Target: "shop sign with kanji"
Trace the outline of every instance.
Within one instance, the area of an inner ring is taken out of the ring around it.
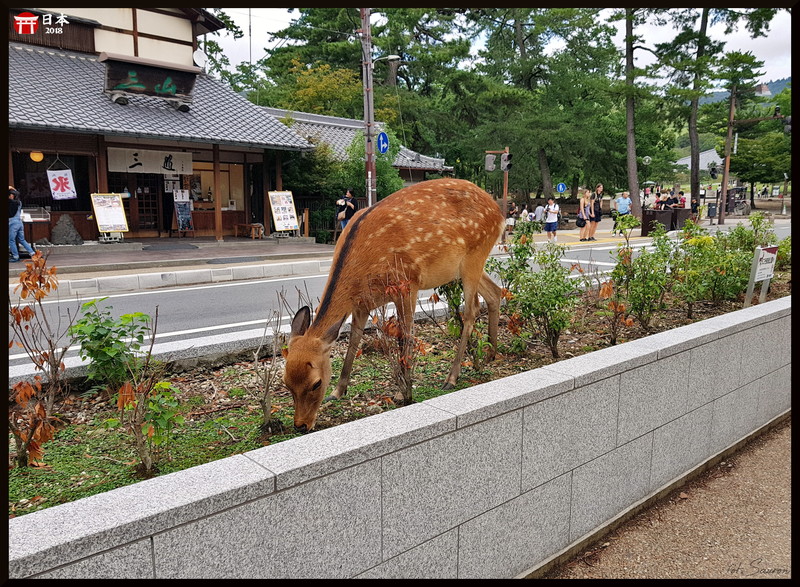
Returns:
[[[77,199],[77,194],[72,174],[70,169],[62,170],[47,170],[47,174],[51,193],[54,200]]]

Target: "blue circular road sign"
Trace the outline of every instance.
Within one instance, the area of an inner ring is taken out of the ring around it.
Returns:
[[[378,151],[382,154],[387,153],[389,146],[389,142],[388,135],[384,132],[380,132],[377,138]]]
[[[567,187],[565,183],[562,182],[557,184],[556,188],[559,193],[562,193],[566,191]]]

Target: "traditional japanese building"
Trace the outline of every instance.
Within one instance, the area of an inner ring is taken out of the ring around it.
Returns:
[[[284,151],[311,151],[315,146],[262,109],[203,72],[204,56],[197,49],[197,37],[224,28],[224,23],[202,8],[113,8],[47,9],[9,9],[9,182],[19,189],[25,207],[39,207],[49,215],[49,222],[34,224],[32,240],[47,238],[61,215],[69,214],[82,238],[95,241],[99,235],[90,195],[97,193],[121,193],[129,230],[127,237],[169,236],[175,226],[174,193],[188,191],[192,200],[193,235],[222,237],[234,234],[236,224],[259,223],[270,226],[268,190],[282,190],[281,155]]]
[[[347,157],[346,150],[357,136],[359,132],[363,133],[365,124],[363,120],[353,119],[308,113],[276,108],[264,107],[265,111],[285,123],[300,136],[315,144],[326,143],[331,147],[334,155],[343,160]],[[429,179],[434,175],[438,177],[452,173],[454,167],[445,165],[445,159],[436,157],[425,156],[402,145],[392,164],[398,171],[406,186]],[[384,130],[382,122],[375,122],[378,132]]]

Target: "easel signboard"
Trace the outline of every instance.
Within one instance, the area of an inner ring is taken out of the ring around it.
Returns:
[[[189,198],[189,194],[188,190],[176,190],[173,192],[174,204],[174,215],[172,225],[172,230],[176,230],[182,232],[194,231],[192,215],[192,204]]]
[[[269,191],[270,206],[276,231],[280,231],[299,230],[299,224],[293,200],[293,196],[291,191]]]
[[[130,231],[128,225],[122,200],[122,194],[116,193],[92,193],[91,198],[93,212],[101,237],[101,242],[118,241],[122,239],[122,233]]]

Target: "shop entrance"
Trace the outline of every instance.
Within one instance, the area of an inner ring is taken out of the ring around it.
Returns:
[[[171,218],[165,219],[165,212],[162,199],[164,178],[163,174],[135,174],[116,172],[110,172],[108,179],[109,191],[116,193],[129,193],[130,197],[124,198],[123,202],[131,236],[137,237],[160,236],[162,232],[168,229]]]

